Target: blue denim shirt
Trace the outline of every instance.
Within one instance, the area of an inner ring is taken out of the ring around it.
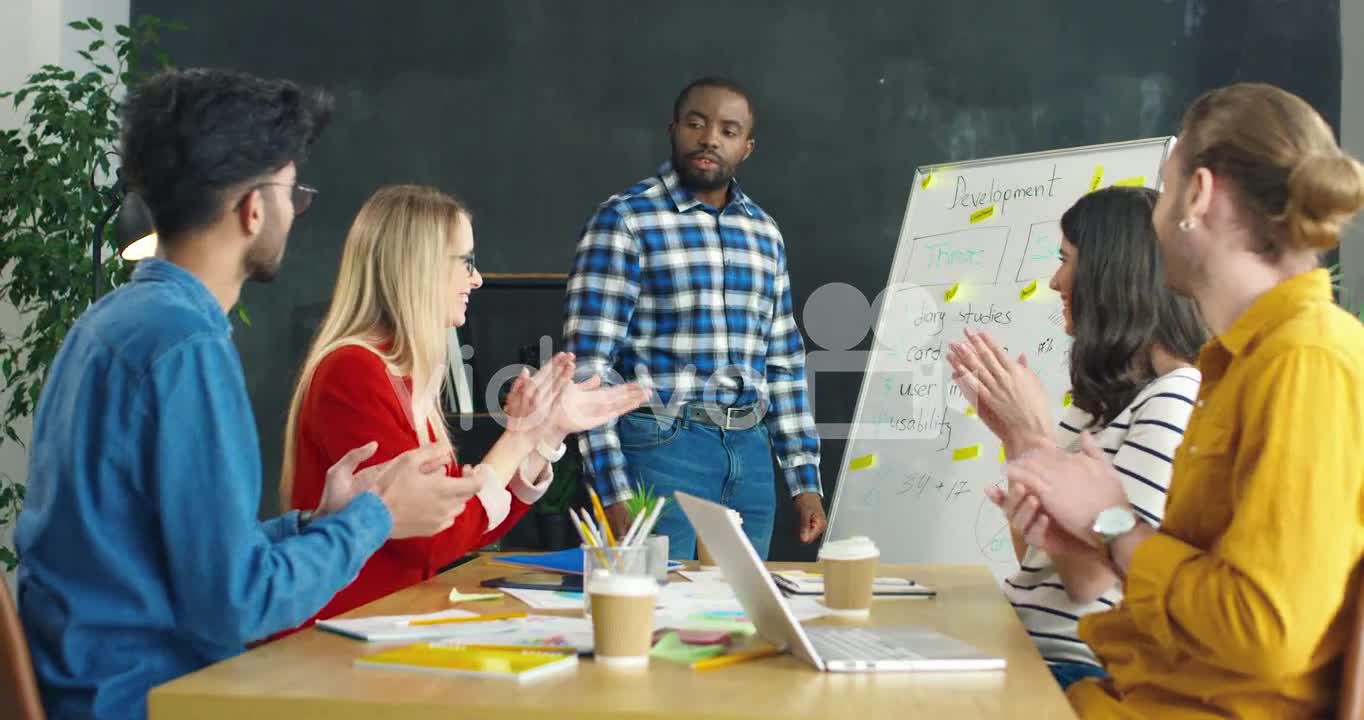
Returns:
[[[74,324],[53,364],[38,405],[30,454],[27,503],[15,531],[19,551],[18,604],[49,717],[145,717],[147,692],[159,684],[243,652],[245,644],[305,621],[352,579],[391,531],[391,517],[376,495],[364,493],[341,512],[299,528],[296,512],[262,523],[257,518],[262,482],[258,440],[238,354],[230,339],[231,327],[220,305],[199,279],[172,263],[150,258],[139,265],[131,282],[102,299]]]

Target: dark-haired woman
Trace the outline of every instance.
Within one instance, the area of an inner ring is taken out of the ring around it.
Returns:
[[[1147,188],[1109,188],[1084,196],[1062,216],[1061,264],[1049,284],[1062,298],[1067,333],[1073,338],[1070,354],[1071,403],[1053,427],[1039,379],[1026,366],[1026,358],[1009,359],[988,336],[968,330],[966,341],[952,345],[949,358],[956,380],[988,426],[1002,441],[1010,459],[1048,443],[1079,450],[1081,433],[1088,433],[1119,470],[1137,515],[1157,526],[1163,513],[1173,457],[1198,393],[1202,375],[1192,366],[1207,335],[1194,304],[1166,288],[1152,216],[1158,193]],[[1004,583],[1007,595],[1062,686],[1084,677],[1102,675],[1103,670],[1090,648],[1076,636],[1079,617],[1114,607],[1121,600],[1121,583],[1100,550],[1044,527],[1013,538],[1021,569]]]

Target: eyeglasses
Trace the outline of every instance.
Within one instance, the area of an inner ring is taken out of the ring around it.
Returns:
[[[471,276],[476,272],[475,255],[474,251],[469,253],[457,256],[456,259],[462,261],[468,274]]]
[[[268,186],[281,186],[291,188],[291,196],[295,217],[301,216],[311,207],[312,203],[319,191],[314,187],[298,183],[264,182],[252,186],[237,204],[238,209],[249,194],[260,188]]]

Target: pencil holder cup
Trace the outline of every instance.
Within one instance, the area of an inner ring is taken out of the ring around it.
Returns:
[[[649,572],[660,585],[667,583],[669,568],[669,538],[665,535],[650,535],[645,540],[643,544],[646,549],[647,557],[647,564]]]

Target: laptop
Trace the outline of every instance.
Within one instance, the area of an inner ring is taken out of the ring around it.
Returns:
[[[819,671],[842,672],[993,671],[1006,668],[1006,659],[985,654],[972,646],[927,628],[882,626],[859,627],[841,626],[803,626],[799,624],[743,531],[723,506],[677,491],[675,497],[733,589],[745,612],[762,638],[781,650],[787,650]]]

